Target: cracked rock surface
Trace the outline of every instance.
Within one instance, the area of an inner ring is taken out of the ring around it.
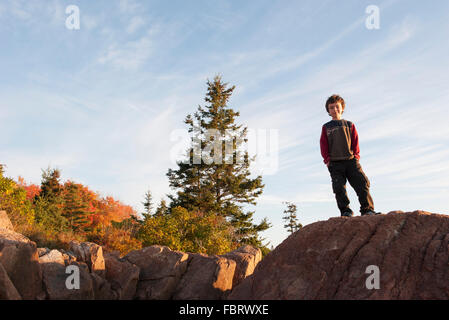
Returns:
[[[372,216],[340,217],[314,223],[306,226],[290,236],[262,260],[257,266],[254,273],[233,289],[228,299],[390,299],[449,299],[449,216],[421,211],[407,212],[393,211],[387,214]],[[378,276],[379,289],[369,285],[374,276]],[[369,266],[378,266],[378,272],[370,271]]]

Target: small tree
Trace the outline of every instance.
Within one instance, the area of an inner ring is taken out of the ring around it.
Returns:
[[[161,199],[159,206],[158,206],[154,215],[155,216],[160,216],[165,215],[169,213],[169,209],[167,205],[165,200],[163,199]]]
[[[145,209],[143,213],[144,218],[145,218],[152,215],[153,205],[152,194],[150,190],[148,190],[145,194],[144,202],[141,203],[144,205],[144,209]]]
[[[65,232],[70,230],[70,224],[68,220],[62,215],[62,210],[55,204],[50,201],[44,197],[36,197],[34,201],[35,220],[38,225],[44,229],[52,233],[56,233]]]
[[[91,224],[89,208],[89,204],[83,196],[83,185],[71,182],[65,183],[65,185],[63,214],[69,222],[72,230],[77,231],[90,231]]]
[[[293,233],[302,228],[302,224],[299,223],[296,214],[297,210],[297,206],[292,203],[288,202],[282,202],[287,205],[287,209],[285,210],[284,211],[284,215],[283,220],[287,221],[285,222],[287,223],[283,226],[291,233]]]
[[[64,201],[62,195],[63,188],[60,182],[60,171],[57,169],[51,169],[49,166],[46,170],[42,170],[41,191],[38,195],[36,195],[33,202],[34,204],[36,215],[36,222],[47,230],[55,232],[60,232],[68,229],[69,223],[67,219],[63,215],[63,205]]]
[[[60,182],[60,171],[57,169],[51,169],[49,166],[46,170],[42,170],[42,174],[41,189],[40,196],[46,198],[50,200],[58,201],[60,199],[56,199],[61,195],[62,190],[62,186]]]

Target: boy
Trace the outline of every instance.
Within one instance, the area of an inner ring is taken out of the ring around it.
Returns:
[[[346,181],[347,179],[356,192],[360,203],[360,209],[361,215],[375,215],[373,201],[369,191],[370,183],[367,177],[364,173],[359,162],[360,157],[359,150],[358,134],[353,123],[341,118],[345,107],[344,99],[338,95],[333,95],[327,99],[325,107],[332,120],[323,125],[320,141],[321,153],[330,173],[332,181],[332,188],[335,195],[338,207],[342,216],[351,217],[353,213],[349,206],[349,201],[346,190]]]

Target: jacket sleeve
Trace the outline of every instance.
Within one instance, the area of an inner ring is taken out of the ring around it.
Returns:
[[[360,159],[360,155],[359,140],[358,133],[356,129],[354,124],[352,124],[351,129],[351,148],[356,159],[358,160]]]
[[[329,163],[330,160],[328,142],[327,135],[325,126],[323,124],[322,131],[320,141],[321,154],[324,160],[322,161],[326,164]]]

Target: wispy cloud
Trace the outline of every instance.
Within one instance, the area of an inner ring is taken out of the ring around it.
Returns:
[[[141,4],[133,0],[119,0],[119,10],[123,13],[132,13],[136,12],[140,7],[141,9]]]
[[[13,1],[15,2],[10,2],[10,6],[9,10],[13,16],[22,20],[28,20],[32,18],[33,16],[32,11],[30,6],[28,5],[25,6],[23,2],[19,1]]]
[[[130,21],[128,26],[127,27],[126,31],[130,34],[134,33],[136,31],[140,28],[145,25],[145,21],[142,17],[138,16],[134,16]]]
[[[306,191],[294,194],[287,194],[283,196],[269,195],[269,194],[261,196],[258,201],[258,205],[266,204],[277,205],[282,205],[283,202],[302,203],[312,203],[331,202],[335,201],[333,194],[329,192],[329,186],[324,186],[323,190],[313,191]]]
[[[109,46],[105,53],[100,56],[98,60],[99,64],[108,64],[120,69],[129,70],[135,70],[143,65],[149,58],[153,52],[152,37],[154,30],[150,29],[145,36],[136,41],[131,41],[124,44],[120,44],[116,43]]]
[[[65,8],[61,2],[56,0],[49,0],[43,5],[37,1],[30,1],[16,0],[12,1],[8,0],[0,5],[0,12],[8,13],[8,16],[18,20],[17,22],[24,22],[28,24],[32,24],[36,26],[40,25],[44,25],[50,22],[54,26],[58,24],[64,27],[65,15]]]

